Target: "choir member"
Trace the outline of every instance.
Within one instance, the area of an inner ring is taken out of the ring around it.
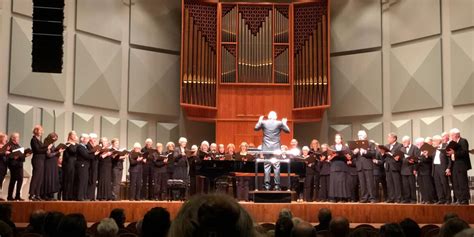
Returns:
[[[332,202],[343,201],[347,200],[350,196],[347,189],[347,180],[348,170],[347,161],[350,156],[349,152],[349,148],[343,144],[343,140],[341,134],[335,134],[335,144],[329,149],[334,153],[328,157],[331,163],[330,176],[329,196]]]
[[[401,176],[400,176],[402,157],[396,155],[400,150],[403,145],[397,142],[397,135],[394,133],[389,133],[387,137],[388,144],[385,146],[388,148],[388,152],[382,149],[378,149],[385,160],[384,164],[386,173],[387,188],[388,196],[386,201],[389,203],[394,203],[392,202],[400,203],[402,198],[401,193]]]
[[[87,147],[89,143],[90,138],[88,134],[81,134],[80,140],[80,144],[76,147],[76,153],[77,157],[75,171],[75,187],[77,190],[77,194],[76,196],[78,201],[88,200],[87,191],[88,193],[89,173],[91,160],[94,159],[97,154],[98,156],[99,151],[93,152],[95,153],[91,153]]]
[[[374,176],[374,164],[373,159],[375,159],[376,152],[375,149],[375,144],[369,141],[369,146],[367,150],[363,149],[358,149],[356,148],[353,152],[356,159],[356,164],[360,189],[361,196],[360,201],[362,203],[370,202],[375,203],[375,193],[374,183],[375,185]],[[367,134],[365,130],[359,130],[358,133],[358,141],[367,140]]]
[[[432,139],[433,141],[432,137],[426,137],[424,140],[424,142],[430,145],[433,145],[433,143]]]
[[[310,152],[308,153],[312,154],[315,154],[320,152],[321,148],[319,141],[317,139],[313,139],[310,144],[309,149],[310,147]]]
[[[219,144],[218,146],[218,150],[216,154],[216,159],[219,160],[225,160],[225,155],[226,155],[225,151],[225,147],[224,144]]]
[[[141,194],[143,171],[143,164],[146,162],[141,151],[142,148],[140,143],[136,142],[133,146],[133,149],[129,156],[129,161],[130,165],[129,169],[130,181],[129,200],[135,200],[137,201],[141,199]]]
[[[98,179],[97,196],[97,200],[101,201],[112,200],[112,161],[113,159],[112,154],[113,150],[110,146],[108,139],[106,137],[102,137],[98,143],[102,146],[102,150],[99,156],[98,169]]]
[[[386,200],[388,195],[387,186],[385,168],[384,169],[385,163],[385,156],[382,156],[380,152],[376,148],[376,154],[372,161],[374,165],[373,169],[374,181],[374,191],[375,201],[377,202],[381,202],[382,200],[382,195]],[[378,146],[378,143],[374,145]]]
[[[298,145],[298,140],[293,138],[290,142],[289,153],[293,157],[297,157],[301,155],[301,151]]]
[[[117,152],[113,155],[112,166],[112,199],[115,200],[120,200],[120,186],[122,181],[123,171],[123,163],[126,158],[128,158],[128,154],[124,154],[122,155],[117,151],[121,151],[125,150],[120,149],[120,143],[119,139],[115,138],[114,137],[111,141],[112,150]]]
[[[143,177],[142,186],[143,184],[141,197],[144,199],[150,200],[154,199],[154,185],[153,180],[154,176],[153,171],[154,173],[153,155],[156,151],[153,147],[153,141],[150,137],[145,140],[145,145],[142,149],[143,156],[146,161],[146,162],[143,166]]]
[[[452,148],[448,146],[446,151],[449,156],[453,162],[452,174],[454,195],[457,200],[457,204],[464,205],[468,205],[470,197],[469,188],[469,183],[467,171],[471,169],[471,165],[469,151],[469,145],[466,139],[461,137],[459,128],[454,128],[450,130],[450,141],[455,143],[457,145]]]
[[[209,147],[209,153],[210,155],[212,160],[215,160],[216,158],[217,152],[218,154],[217,144],[215,143],[211,143]]]
[[[187,139],[183,137],[181,137],[178,142],[179,144],[178,148],[176,148],[173,155],[174,159],[175,169],[173,175],[173,179],[183,180],[186,184],[189,184],[188,166],[188,161],[186,151]]]
[[[168,176],[167,169],[168,161],[168,157],[164,151],[163,143],[156,143],[156,152],[152,153],[153,161],[153,166],[154,172],[153,170],[154,180],[154,200],[166,200],[166,195]]]
[[[351,202],[355,202],[359,201],[359,184],[358,173],[356,164],[358,163],[358,156],[357,156],[350,154],[347,157],[347,162],[346,160],[348,170],[347,173],[347,179],[346,183],[347,187],[347,191],[349,195],[349,197],[348,201]]]
[[[211,160],[212,158],[212,157],[209,150],[209,143],[206,141],[202,141],[200,147],[198,154],[201,160]]]
[[[63,200],[75,200],[74,195],[74,186],[75,170],[75,166],[77,158],[76,152],[77,146],[77,135],[75,131],[71,131],[68,135],[66,145],[67,147],[63,153],[62,168],[62,186],[61,184]]]
[[[33,130],[33,136],[30,143],[31,148],[33,153],[32,161],[32,174],[29,193],[29,199],[34,201],[41,200],[42,191],[44,178],[45,165],[44,165],[46,157],[46,152],[51,148],[52,144],[45,146],[41,140],[43,133],[43,129],[41,125],[36,125]]]
[[[433,145],[436,149],[432,162],[433,164],[433,171],[434,185],[438,199],[438,204],[450,204],[452,200],[451,199],[451,191],[448,177],[451,176],[452,164],[452,160],[448,158],[444,150],[446,147],[447,143],[443,143],[442,137],[436,134],[433,138]]]
[[[55,200],[54,195],[60,191],[59,170],[59,163],[58,161],[61,154],[64,150],[64,148],[56,149],[54,142],[48,149],[46,154],[46,158],[44,164],[44,174],[43,193],[43,198],[48,201],[49,200]],[[58,135],[53,132],[47,136],[50,137],[55,141],[58,139]]]
[[[3,191],[3,185],[4,179],[6,175],[7,171],[7,156],[8,156],[10,152],[7,150],[9,150],[8,135],[0,132],[0,191]],[[0,198],[0,201],[6,201],[2,198]]]
[[[235,155],[236,157],[235,150],[235,145],[233,143],[229,143],[227,146],[227,152],[226,150],[225,160],[235,160]]]
[[[191,148],[191,153],[189,157],[188,156],[189,169],[190,183],[190,187],[189,194],[192,195],[196,194],[196,169],[197,171],[200,167],[201,161],[198,154],[198,147],[195,145],[194,144]]]
[[[442,144],[446,144],[447,145],[449,143],[450,139],[450,134],[448,132],[444,132],[441,134],[442,140]]]
[[[237,179],[237,198],[238,200],[247,201],[249,200],[249,193],[252,182],[252,177],[238,176]],[[252,155],[248,154],[248,149],[249,145],[245,142],[240,143],[240,149],[239,153],[236,154],[236,161],[244,163],[246,162],[250,162],[254,160],[254,158]]]
[[[168,157],[168,164],[167,166],[168,178],[172,178],[173,176],[175,166],[174,161],[174,157],[175,143],[173,142],[168,142],[166,145],[166,150],[167,148],[166,154]]]
[[[322,144],[321,147],[321,156],[319,157],[320,161],[319,163],[320,165],[320,186],[319,195],[318,199],[323,202],[328,201],[329,197],[330,177],[330,163],[328,153],[329,145],[327,144]]]
[[[10,171],[10,180],[8,189],[8,193],[7,200],[10,201],[16,200],[19,201],[25,201],[21,197],[21,189],[23,182],[23,175],[24,171],[23,169],[23,165],[25,161],[26,154],[23,152],[17,153],[19,152],[12,152],[18,149],[22,148],[19,142],[20,138],[20,134],[15,132],[10,135],[10,142],[7,158],[7,166]],[[15,188],[15,184],[16,186],[15,198],[13,198],[13,191]]]
[[[89,171],[88,187],[87,192],[87,196],[89,200],[94,201],[96,198],[96,192],[98,177],[98,168],[99,154],[95,154],[89,161],[90,162]],[[97,134],[93,133],[89,133],[89,142],[87,146],[89,153],[94,153],[93,148],[100,144],[98,144],[98,138]]]
[[[316,198],[318,197],[319,185],[319,175],[320,169],[318,157],[316,153],[310,154],[310,148],[305,145],[302,149],[302,158],[305,163],[305,174],[306,174],[304,182],[304,200],[308,202],[312,202]]]
[[[411,138],[405,135],[402,139],[402,146],[401,151],[404,153],[404,157],[401,157],[402,162],[401,166],[402,188],[402,193],[403,203],[416,203],[417,199],[416,197],[416,193],[415,160],[420,154],[418,147],[411,144]]]
[[[425,144],[425,140],[421,138],[416,140],[416,145],[419,149],[420,154],[417,166],[417,178],[419,187],[419,191],[421,194],[421,203],[426,204],[433,204],[435,201],[435,193],[433,175],[432,177],[433,171],[432,167],[433,165],[433,156],[429,156],[427,150],[421,150],[422,146]]]

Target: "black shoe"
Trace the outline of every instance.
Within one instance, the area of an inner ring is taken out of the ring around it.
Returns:
[[[386,203],[394,203],[394,201],[392,200],[387,200]]]
[[[459,205],[469,205],[469,202],[467,201],[461,201],[460,200]]]
[[[14,199],[17,201],[26,201],[20,197],[18,197]]]
[[[369,201],[365,200],[360,200],[360,203],[367,203]]]
[[[281,191],[281,188],[279,186],[275,186],[274,190],[277,191]]]
[[[9,197],[8,196],[7,201],[13,201],[16,200],[12,198],[14,197]]]

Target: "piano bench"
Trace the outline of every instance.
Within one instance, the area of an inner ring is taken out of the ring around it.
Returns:
[[[169,201],[178,200],[184,201],[186,196],[186,183],[182,180],[171,179],[167,181],[167,187],[168,199]]]

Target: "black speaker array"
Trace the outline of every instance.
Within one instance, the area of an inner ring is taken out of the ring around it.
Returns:
[[[32,52],[32,71],[34,72],[57,73],[62,73],[63,55],[63,45],[64,41],[63,37],[64,5],[64,0],[33,0],[33,21]]]

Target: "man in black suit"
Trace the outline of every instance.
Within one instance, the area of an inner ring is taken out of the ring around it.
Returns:
[[[410,137],[404,136],[402,139],[402,146],[401,150],[404,154],[404,157],[401,157],[402,162],[401,166],[402,188],[403,203],[416,203],[417,200],[416,195],[416,191],[415,168],[415,162],[414,158],[420,156],[419,148],[411,144]]]
[[[260,116],[259,120],[255,127],[255,131],[263,130],[262,150],[271,152],[280,150],[281,146],[280,141],[280,134],[282,130],[289,134],[290,130],[287,124],[287,119],[283,117],[282,121],[278,121],[276,112],[272,111],[268,114],[268,120],[263,120],[264,116]],[[264,163],[264,186],[266,190],[270,190],[270,176],[272,165],[274,170],[274,176],[275,190],[280,190],[280,165],[278,161],[274,163],[272,163],[269,161]],[[265,155],[265,159],[270,159],[274,155]]]
[[[450,140],[456,142],[458,146],[454,149],[447,149],[446,152],[453,162],[453,168],[452,172],[453,182],[453,188],[454,194],[457,199],[457,203],[463,205],[468,205],[470,197],[469,188],[468,176],[467,172],[472,168],[471,165],[469,151],[469,145],[467,140],[461,137],[459,129],[455,128],[450,130]]]
[[[451,176],[452,162],[446,155],[447,154],[443,151],[446,147],[447,143],[443,143],[442,137],[436,134],[433,138],[433,146],[437,149],[433,157],[432,164],[433,164],[432,168],[434,181],[434,185],[438,199],[438,204],[451,204],[451,189],[450,189],[448,176]]]
[[[400,150],[403,145],[397,142],[397,135],[394,133],[389,133],[387,137],[388,144],[386,146],[390,152],[386,153],[385,154],[384,150],[380,150],[382,156],[385,156],[385,165],[384,163],[386,173],[387,187],[388,195],[387,202],[390,203],[396,202],[397,203],[401,202],[401,179],[400,175],[402,159],[403,157],[398,156],[397,154]]]
[[[81,143],[77,146],[76,151],[77,158],[76,163],[76,168],[75,172],[76,176],[75,181],[76,182],[77,194],[76,196],[78,201],[82,201],[88,199],[87,195],[89,178],[90,160],[95,159],[95,155],[100,151],[91,154],[88,149],[87,145],[90,139],[88,134],[82,134],[80,138]]]
[[[384,166],[385,162],[385,156],[382,156],[380,152],[378,150],[373,160],[372,161],[374,164],[373,172],[374,176],[374,186],[375,190],[374,191],[375,197],[378,202],[382,201],[382,197],[381,194],[383,193],[384,200],[385,199],[387,199],[387,193],[388,195],[387,188],[386,175]],[[381,189],[380,191],[380,187],[381,185]]]
[[[96,198],[96,191],[98,179],[98,175],[99,153],[98,153],[91,157],[89,161],[89,175],[87,191],[87,199],[94,201]],[[98,138],[97,134],[93,133],[89,133],[89,141],[86,146],[89,151],[90,155],[94,153],[94,147],[98,145]]]
[[[369,150],[359,149],[355,149],[353,152],[356,157],[356,164],[358,176],[360,187],[360,191],[361,195],[360,202],[363,203],[369,202],[375,203],[374,174],[374,162],[372,161],[375,157],[376,153],[374,143],[369,143]],[[367,140],[367,132],[361,129],[358,133],[358,140]]]

